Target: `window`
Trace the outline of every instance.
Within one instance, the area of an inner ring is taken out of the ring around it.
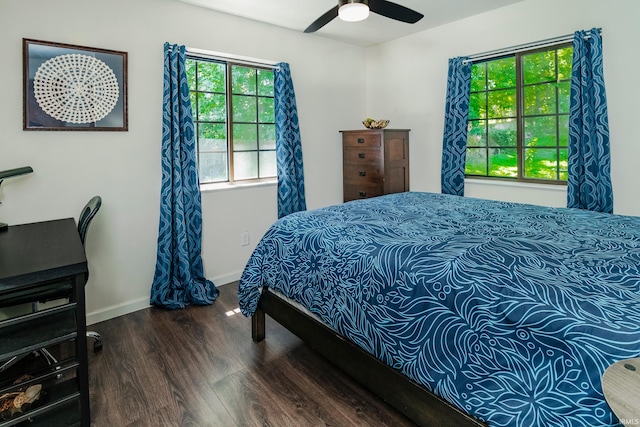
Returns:
[[[198,150],[198,166],[200,183],[236,182],[276,177],[274,92],[274,74],[272,68],[262,68],[189,56],[186,62],[187,71]]]
[[[567,179],[568,129],[572,59],[572,48],[570,44],[549,49],[530,51],[473,64],[472,69],[465,175],[469,177],[485,177],[547,183],[564,183]]]

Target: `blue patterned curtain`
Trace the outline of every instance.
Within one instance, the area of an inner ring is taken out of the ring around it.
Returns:
[[[300,133],[295,95],[289,64],[285,63],[280,63],[276,66],[274,78],[274,85],[276,128],[276,150],[278,185],[278,219],[291,213],[306,210],[302,153]]]
[[[150,304],[172,309],[182,308],[189,304],[212,304],[218,295],[218,290],[212,282],[204,278],[201,250],[202,226],[201,204],[196,159],[196,145],[188,85],[185,67],[185,46],[164,44],[163,134],[162,139],[162,182],[156,268],[151,291]]]
[[[602,38],[599,29],[593,28],[589,32],[575,31],[573,43],[573,61],[569,128],[567,207],[577,208],[609,213],[613,213],[613,194],[610,176],[610,156],[608,116],[603,72],[602,51]]]
[[[441,193],[464,196],[464,175],[466,155],[467,134],[470,91],[470,84],[472,63],[468,58],[463,57],[449,59],[449,66],[447,82],[447,88],[442,156],[441,185]]]

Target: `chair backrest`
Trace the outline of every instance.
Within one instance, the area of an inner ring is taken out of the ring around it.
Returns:
[[[81,240],[84,245],[87,232],[91,221],[98,211],[101,206],[101,196],[94,196],[85,206],[82,210],[79,217],[78,224],[78,230]]]

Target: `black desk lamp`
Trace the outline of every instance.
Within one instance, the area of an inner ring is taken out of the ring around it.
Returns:
[[[25,167],[22,167],[8,170],[0,171],[0,189],[4,179],[18,176],[28,174],[33,172],[33,169],[29,166]],[[8,226],[6,223],[0,222],[0,232],[7,230]],[[0,200],[0,204],[2,203]]]

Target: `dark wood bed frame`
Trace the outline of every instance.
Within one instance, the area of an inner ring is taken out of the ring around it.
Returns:
[[[323,324],[287,302],[265,287],[262,293],[256,313],[252,316],[252,338],[256,343],[265,339],[265,313],[296,335],[312,348],[361,384],[419,425],[424,426],[455,427],[477,427],[486,425],[455,407],[394,369],[388,366]]]

